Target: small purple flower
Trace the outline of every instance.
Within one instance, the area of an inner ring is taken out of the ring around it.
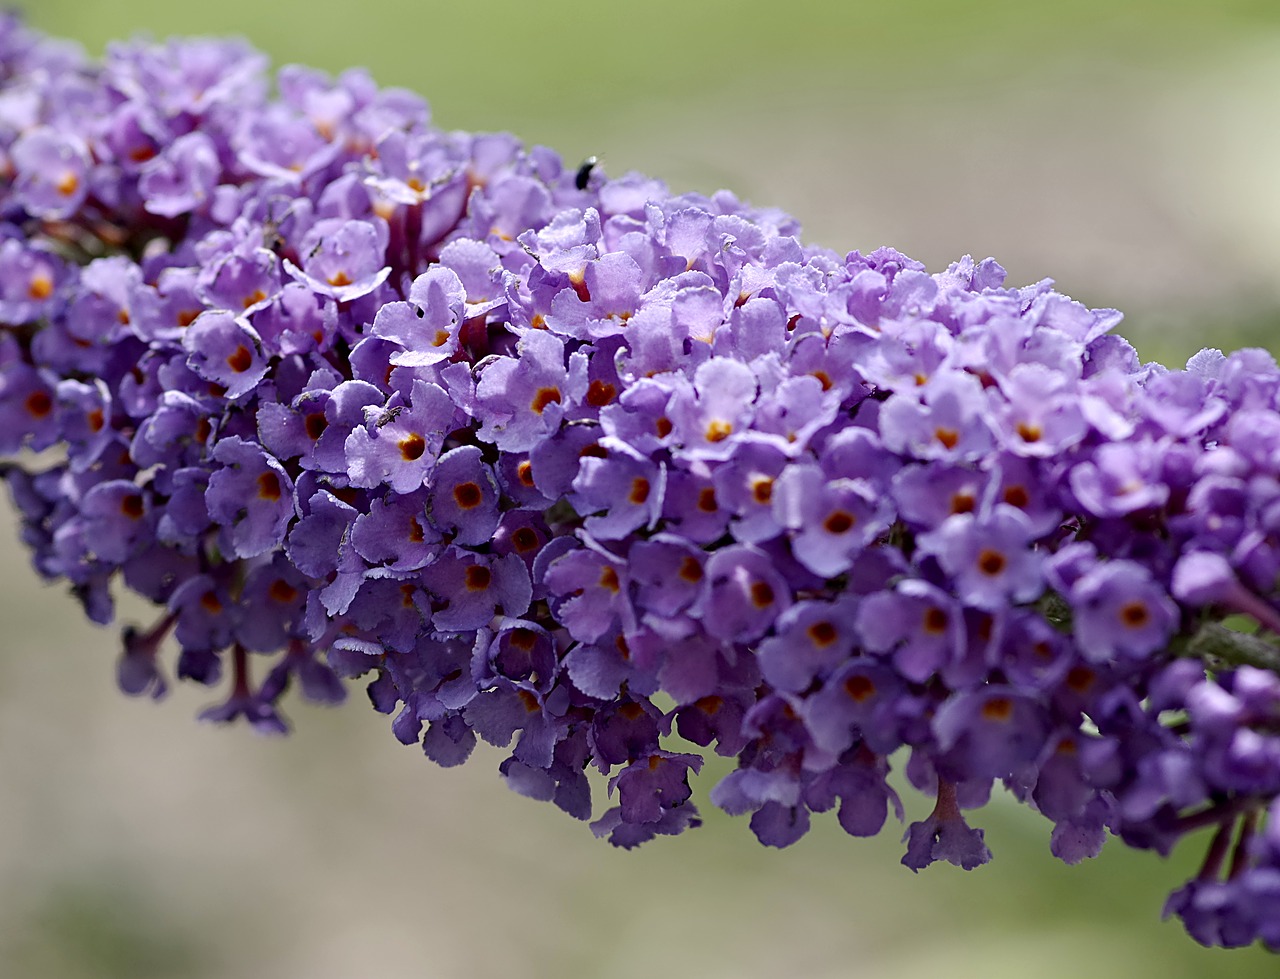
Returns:
[[[201,573],[188,579],[174,591],[169,600],[169,609],[176,617],[174,636],[184,649],[202,653],[223,648],[231,643],[234,624],[234,605],[225,586],[210,575]],[[215,682],[220,672],[220,661],[214,659],[210,668],[196,677],[208,682]]]
[[[328,164],[337,156],[340,147],[324,138],[309,121],[297,118],[288,108],[277,104],[246,117],[234,139],[237,158],[246,167],[259,176],[276,180],[287,186],[296,185]]]
[[[303,697],[311,703],[326,705],[338,705],[345,701],[347,694],[346,687],[331,667],[316,657],[314,648],[302,640],[294,640],[289,643],[287,651],[264,680],[260,692],[262,699],[274,704],[282,696],[291,680],[296,679]]]
[[[154,519],[151,515],[147,495],[133,483],[125,480],[108,480],[95,486],[86,494],[80,508],[88,523],[87,531],[92,548],[99,559],[121,565],[146,538]]]
[[[307,587],[305,579],[279,551],[271,562],[258,565],[247,576],[240,592],[241,615],[236,627],[236,638],[250,652],[274,652],[284,647],[300,628]],[[295,653],[295,659],[302,653]]]
[[[856,554],[887,528],[888,521],[870,484],[860,479],[827,480],[817,465],[800,463],[783,469],[772,487],[773,515],[778,524],[793,531],[792,548],[797,560],[815,574],[830,578],[849,569]]]
[[[845,599],[832,603],[802,602],[792,606],[777,619],[775,634],[760,642],[757,655],[764,678],[777,689],[798,693],[808,689],[815,679],[823,678],[848,659],[858,638],[854,625],[857,607],[855,600]]]
[[[258,734],[277,736],[288,733],[288,726],[272,704],[259,693],[252,692],[248,678],[247,655],[243,647],[237,646],[234,652],[235,678],[233,688],[227,700],[220,704],[206,709],[200,713],[199,719],[219,723],[229,723],[242,716]]]
[[[361,513],[350,527],[349,540],[351,548],[370,565],[380,565],[396,571],[412,571],[429,565],[439,552],[441,536],[427,517],[424,493],[418,492],[404,495],[376,498],[370,502],[367,512]]]
[[[743,543],[757,543],[777,536],[783,529],[774,516],[773,495],[777,478],[787,463],[787,456],[778,448],[772,445],[751,443],[740,447],[730,460],[716,469],[713,478],[717,500],[734,515],[730,523],[730,530],[735,539]]]
[[[955,694],[938,709],[930,724],[942,752],[937,765],[958,780],[1005,777],[1017,774],[1035,761],[1041,753],[1049,732],[1048,714],[1043,705],[1019,689],[990,684],[978,690]]]
[[[858,608],[856,623],[860,642],[867,651],[891,654],[896,669],[907,679],[922,683],[963,657],[966,650],[966,636],[960,607],[947,593],[923,580],[905,579],[892,591],[876,592],[865,597]]]
[[[604,451],[604,455],[583,457],[572,486],[581,502],[580,510],[597,515],[587,517],[584,528],[598,540],[614,540],[624,537],[641,527],[652,529],[662,513],[666,487],[666,467],[631,449],[626,443],[606,436],[597,443]]]
[[[677,468],[668,472],[662,510],[662,518],[672,530],[694,543],[702,545],[710,544],[723,537],[731,515],[721,504],[714,482],[704,475],[687,472]]]
[[[423,582],[437,599],[437,605],[432,608],[432,624],[441,632],[459,632],[486,627],[496,614],[518,618],[527,611],[531,598],[531,585],[528,570],[517,555],[511,554],[499,557],[488,557],[452,547],[421,573]]]
[[[119,437],[111,425],[112,409],[109,387],[100,380],[90,383],[71,380],[60,381],[57,387],[57,421],[63,440],[77,450],[73,468],[77,470],[86,469],[99,460],[110,445]]]
[[[733,642],[750,642],[760,638],[771,628],[776,618],[792,605],[792,589],[766,553],[753,546],[733,544],[717,550],[705,565],[706,589],[694,612],[710,635]]]
[[[216,147],[211,137],[197,130],[179,137],[143,168],[139,186],[147,211],[167,217],[173,217],[201,209],[209,200],[218,181],[222,170]]]
[[[673,390],[667,382],[642,377],[626,387],[617,400],[607,404],[601,408],[599,418],[605,433],[626,443],[639,452],[650,455],[660,448],[668,447],[674,440],[674,426],[666,412]]]
[[[637,758],[611,781],[611,788],[618,793],[623,822],[645,824],[658,822],[666,812],[684,806],[692,796],[687,777],[691,771],[696,773],[701,768],[702,760],[701,756],[657,750],[646,757]]]
[[[552,561],[542,573],[542,580],[552,595],[560,599],[556,604],[556,615],[576,640],[593,643],[616,621],[626,630],[633,628],[634,616],[627,594],[625,564],[602,551],[591,548],[576,548]]]
[[[584,396],[587,384],[584,357],[573,358],[566,368],[564,340],[546,331],[530,331],[520,339],[517,349],[518,357],[499,357],[482,371],[476,387],[476,417],[482,424],[478,434],[504,451],[528,451],[559,428],[567,404]]]
[[[820,774],[804,789],[803,800],[814,811],[826,811],[839,799],[838,821],[843,829],[853,837],[874,837],[883,827],[891,806],[901,823],[904,817],[902,804],[896,792],[887,783],[888,763],[867,752],[858,752],[854,759]]]
[[[170,479],[168,503],[159,519],[156,530],[158,540],[190,551],[194,549],[194,543],[209,528],[211,520],[205,500],[210,474],[207,469],[200,467],[184,467],[175,470]]]
[[[515,553],[531,571],[535,562],[550,539],[550,532],[540,515],[535,512],[513,509],[500,516],[499,524],[493,535],[492,545],[495,552],[500,554]]]
[[[952,577],[958,598],[965,603],[990,611],[996,611],[1011,603],[1027,602],[1037,597],[1042,589],[1040,556],[1029,547],[1031,535],[1030,523],[1023,513],[1005,504],[998,504],[987,518],[981,519],[968,512],[949,517],[940,527],[919,537],[919,546],[924,552],[934,555],[944,570]]]
[[[55,391],[50,382],[52,378],[24,364],[20,364],[6,365],[0,377],[0,452],[13,453],[26,444],[37,451],[55,444],[60,435],[56,406]]]
[[[261,351],[260,338],[248,324],[228,311],[207,311],[200,314],[183,335],[183,345],[189,354],[187,363],[199,376],[224,388],[228,398],[234,400],[242,398],[254,389],[267,373],[268,365]]]
[[[498,486],[490,466],[483,461],[481,448],[472,445],[459,447],[443,454],[431,474],[427,511],[432,524],[439,530],[452,536],[455,543],[466,545],[478,545],[491,540],[499,522]]]
[[[339,302],[348,302],[374,292],[387,278],[392,268],[383,264],[388,241],[387,225],[378,220],[345,220],[334,218],[317,221],[299,244],[304,264],[302,270],[288,260],[284,261],[284,270],[297,281],[305,283],[316,293],[329,296]]]
[[[887,755],[901,744],[904,684],[897,673],[885,664],[869,658],[853,657],[828,677],[822,688],[804,701],[804,720],[815,744],[826,751],[839,755],[861,739],[874,751]]]
[[[384,483],[397,493],[408,493],[423,485],[437,462],[439,450],[447,434],[453,429],[456,407],[446,392],[438,385],[418,379],[413,382],[411,399],[406,399],[396,392],[383,408],[373,404],[365,408],[365,423],[351,431],[344,444],[352,486],[374,487]]]
[[[1121,656],[1144,657],[1162,648],[1177,626],[1178,611],[1166,592],[1140,564],[1126,560],[1112,560],[1098,565],[1074,583],[1070,597],[1075,616],[1075,635],[1082,654],[1092,662],[1105,662]]]
[[[283,543],[289,525],[296,513],[293,483],[282,465],[257,445],[231,435],[215,444],[211,457],[224,465],[210,475],[205,499],[210,517],[223,528],[222,541],[225,552],[244,558],[266,553]]]
[[[5,322],[16,325],[35,321],[56,307],[60,290],[68,278],[68,270],[62,261],[51,251],[31,247],[16,238],[0,241],[0,297],[0,316]]]
[[[157,664],[157,655],[161,644],[173,626],[176,616],[169,612],[150,628],[144,631],[131,627],[126,627],[122,636],[123,651],[117,665],[117,684],[123,692],[130,696],[138,696],[146,692],[154,699],[159,700],[167,694],[168,685]]]
[[[288,355],[328,349],[332,345],[338,322],[337,304],[329,296],[316,293],[305,283],[294,281],[285,283],[269,304],[254,313],[251,321],[266,350]]]
[[[197,294],[205,305],[247,316],[267,307],[281,290],[280,261],[273,251],[246,243],[225,243],[232,247],[211,249],[212,254],[205,258],[197,280]]]
[[[1001,383],[1009,401],[996,412],[997,424],[1004,443],[1010,452],[1025,457],[1046,458],[1058,456],[1081,441],[1087,432],[1087,426],[1073,386],[1073,379],[1041,363],[1017,364]]]
[[[637,603],[655,616],[670,619],[687,609],[699,597],[705,576],[706,553],[681,537],[673,534],[657,534],[653,538],[636,543],[628,555],[628,573],[637,590]]]
[[[693,459],[724,459],[730,456],[741,439],[742,430],[749,425],[758,389],[756,378],[746,366],[737,361],[726,358],[714,358],[701,365],[695,373],[692,387],[678,389],[671,403],[669,411],[682,457]]]
[[[9,156],[16,171],[14,186],[19,202],[32,216],[48,219],[66,218],[75,213],[87,196],[90,161],[89,150],[82,138],[74,133],[61,131],[47,126],[38,126],[23,133],[12,146]]]
[[[1097,449],[1092,461],[1081,462],[1071,469],[1070,488],[1087,511],[1099,517],[1121,516],[1139,510],[1160,506],[1168,499],[1169,489],[1160,479],[1161,446],[1151,441],[1104,444]]]
[[[286,552],[293,564],[303,573],[315,578],[327,578],[336,572],[350,572],[363,571],[364,565],[352,543],[352,526],[357,517],[357,510],[325,490],[319,490],[306,499],[304,513],[294,525],[287,541]]]
[[[920,390],[920,396],[896,391],[882,407],[879,422],[880,433],[886,447],[898,453],[921,459],[939,459],[951,461],[970,461],[986,453],[994,443],[989,421],[989,406],[980,382],[969,374],[941,374]]]
[[[459,334],[464,317],[466,292],[456,273],[448,268],[436,266],[416,278],[411,285],[408,302],[389,302],[379,309],[373,324],[373,335],[392,341],[403,349],[391,355],[391,362],[400,366],[421,367],[449,360],[458,350]]]
[[[610,252],[587,262],[578,279],[571,273],[572,288],[558,293],[553,300],[547,326],[558,334],[580,338],[601,338],[621,333],[627,322],[638,308],[640,297],[647,285],[645,273],[634,259],[624,252]]]
[[[962,815],[956,801],[956,788],[949,782],[939,782],[938,799],[933,813],[925,820],[911,824],[906,839],[909,845],[902,861],[904,865],[917,872],[937,860],[945,860],[968,871],[990,861],[991,855],[985,844],[983,831],[969,827]]]
[[[142,281],[141,270],[124,256],[110,255],[90,261],[81,271],[67,309],[67,327],[74,340],[99,345],[120,340],[132,331],[132,307]]]

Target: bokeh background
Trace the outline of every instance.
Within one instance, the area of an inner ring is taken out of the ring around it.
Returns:
[[[593,839],[585,826],[503,788],[495,771],[503,753],[482,747],[463,770],[441,771],[395,740],[358,691],[340,711],[291,706],[296,736],[275,742],[191,719],[216,694],[182,689],[158,706],[114,692],[115,632],[87,626],[63,589],[40,586],[19,549],[6,500],[0,556],[0,975],[14,979],[280,977],[828,977],[1126,977],[1276,976],[1280,962],[1260,951],[1206,952],[1158,916],[1165,893],[1194,872],[1205,841],[1182,847],[1169,861],[1109,844],[1100,859],[1069,869],[1049,857],[1046,822],[999,800],[980,815],[995,862],[969,875],[944,865],[915,876],[900,866],[897,833],[852,841],[828,818],[788,851],[759,848],[744,822],[707,814],[703,829],[626,854]],[[507,130],[558,149],[572,162],[596,154],[613,175],[634,169],[665,178],[674,191],[729,189],[756,203],[780,206],[802,219],[808,240],[845,250],[891,244],[939,269],[965,253],[997,256],[1017,286],[1049,276],[1081,302],[1125,310],[1124,332],[1146,358],[1177,365],[1202,346],[1280,345],[1280,6],[1266,0],[1064,0],[1060,3],[707,0],[485,2],[262,0],[29,0],[28,20],[97,54],[110,39],[190,33],[242,34],[281,63],[370,68],[379,81],[424,92],[444,127]],[[724,765],[711,765],[700,780],[702,800]],[[149,611],[124,602],[121,618],[147,620]],[[909,819],[929,806],[910,797]]]

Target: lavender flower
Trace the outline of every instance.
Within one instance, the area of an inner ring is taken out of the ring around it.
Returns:
[[[936,275],[892,249],[842,255],[801,244],[791,219],[720,195],[675,195],[643,176],[576,175],[545,149],[526,150],[511,137],[441,133],[416,97],[380,91],[365,77],[283,69],[273,101],[260,56],[238,43],[179,41],[114,48],[104,65],[78,64],[84,87],[74,112],[56,95],[67,52],[32,45],[0,87],[24,86],[34,117],[0,140],[0,453],[37,572],[68,583],[95,622],[111,619],[113,590],[129,588],[158,605],[154,625],[126,628],[117,678],[125,693],[163,696],[174,676],[229,689],[202,717],[283,733],[279,701],[294,680],[310,700],[337,704],[358,675],[397,736],[443,766],[466,762],[478,737],[510,750],[499,771],[516,792],[552,802],[622,847],[699,825],[689,781],[703,760],[677,740],[738,760],[710,800],[749,819],[762,844],[788,846],[828,809],[851,835],[873,835],[902,806],[887,780],[895,758],[935,807],[907,830],[905,864],[915,870],[942,859],[970,869],[992,859],[983,831],[968,822],[998,780],[1052,823],[1051,851],[1070,863],[1098,853],[1106,834],[1164,853],[1196,827],[1217,827],[1201,873],[1166,905],[1205,944],[1280,943],[1280,368],[1264,351],[1202,352],[1181,372],[1139,363],[1110,310],[1090,310],[1040,285],[1006,289],[999,264],[962,259]],[[604,773],[616,804],[595,815],[586,766]],[[1,18],[0,50],[14,49],[21,26]],[[1228,615],[1252,619],[1253,632],[1228,629]]]

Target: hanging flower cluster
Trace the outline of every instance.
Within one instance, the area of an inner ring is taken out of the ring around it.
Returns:
[[[1280,369],[1265,351],[1201,352],[1180,372],[1140,363],[1111,310],[1089,310],[1041,284],[1009,289],[997,262],[963,259],[937,275],[892,249],[842,255],[800,244],[791,219],[721,194],[676,196],[646,177],[611,178],[505,136],[440,132],[416,95],[376,88],[367,75],[282,68],[271,98],[263,57],[242,43],[202,40],[113,46],[99,65],[7,18],[0,19],[0,453],[37,571],[70,584],[94,622],[112,620],[112,588],[122,585],[159,606],[153,626],[126,630],[117,676],[126,693],[163,696],[171,674],[226,691],[204,717],[283,733],[277,702],[292,683],[310,700],[335,704],[358,675],[398,738],[444,766],[464,762],[478,738],[511,749],[500,770],[513,789],[591,819],[588,766],[606,775],[611,806],[595,816],[594,832],[623,847],[698,825],[688,782],[707,747],[738,762],[710,797],[773,847],[791,844],[827,809],[851,835],[873,836],[902,805],[886,780],[892,757],[937,806],[907,831],[905,864],[916,871],[939,859],[971,869],[991,858],[982,834],[965,820],[998,782],[1053,823],[1051,850],[1069,863],[1098,853],[1106,832],[1164,854],[1189,830],[1214,828],[1204,870],[1167,904],[1204,944],[1280,946]]]

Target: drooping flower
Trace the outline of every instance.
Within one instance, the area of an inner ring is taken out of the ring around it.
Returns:
[[[112,618],[114,589],[129,588],[159,607],[152,627],[126,629],[116,677],[126,693],[163,696],[171,677],[231,687],[202,717],[283,733],[279,701],[291,685],[313,701],[336,704],[359,675],[397,738],[443,766],[466,762],[478,738],[510,749],[499,771],[516,792],[550,801],[624,848],[699,825],[688,779],[702,764],[680,741],[737,759],[711,802],[743,815],[764,845],[789,846],[829,809],[851,835],[874,835],[901,806],[888,781],[893,753],[908,748],[907,779],[937,797],[931,816],[908,827],[904,863],[915,870],[942,859],[970,869],[991,859],[983,832],[967,822],[998,779],[1052,822],[1051,851],[1070,863],[1098,853],[1106,834],[1164,853],[1197,825],[1218,826],[1202,872],[1166,905],[1202,943],[1280,945],[1280,413],[1280,366],[1264,351],[1202,352],[1180,372],[1140,363],[1111,310],[1091,310],[1040,284],[1011,290],[998,263],[964,258],[936,275],[892,248],[842,255],[802,244],[792,219],[721,193],[676,195],[644,176],[577,175],[552,153],[506,136],[440,132],[419,98],[377,88],[367,76],[283,68],[273,98],[258,54],[239,42],[186,41],[113,47],[104,65],[79,63],[0,16],[0,101],[14,85],[33,95],[28,125],[0,129],[0,375],[0,474],[11,488],[37,572],[66,582],[95,622]],[[57,85],[71,73],[99,113],[68,110]],[[587,765],[606,775],[615,805],[594,814]]]

